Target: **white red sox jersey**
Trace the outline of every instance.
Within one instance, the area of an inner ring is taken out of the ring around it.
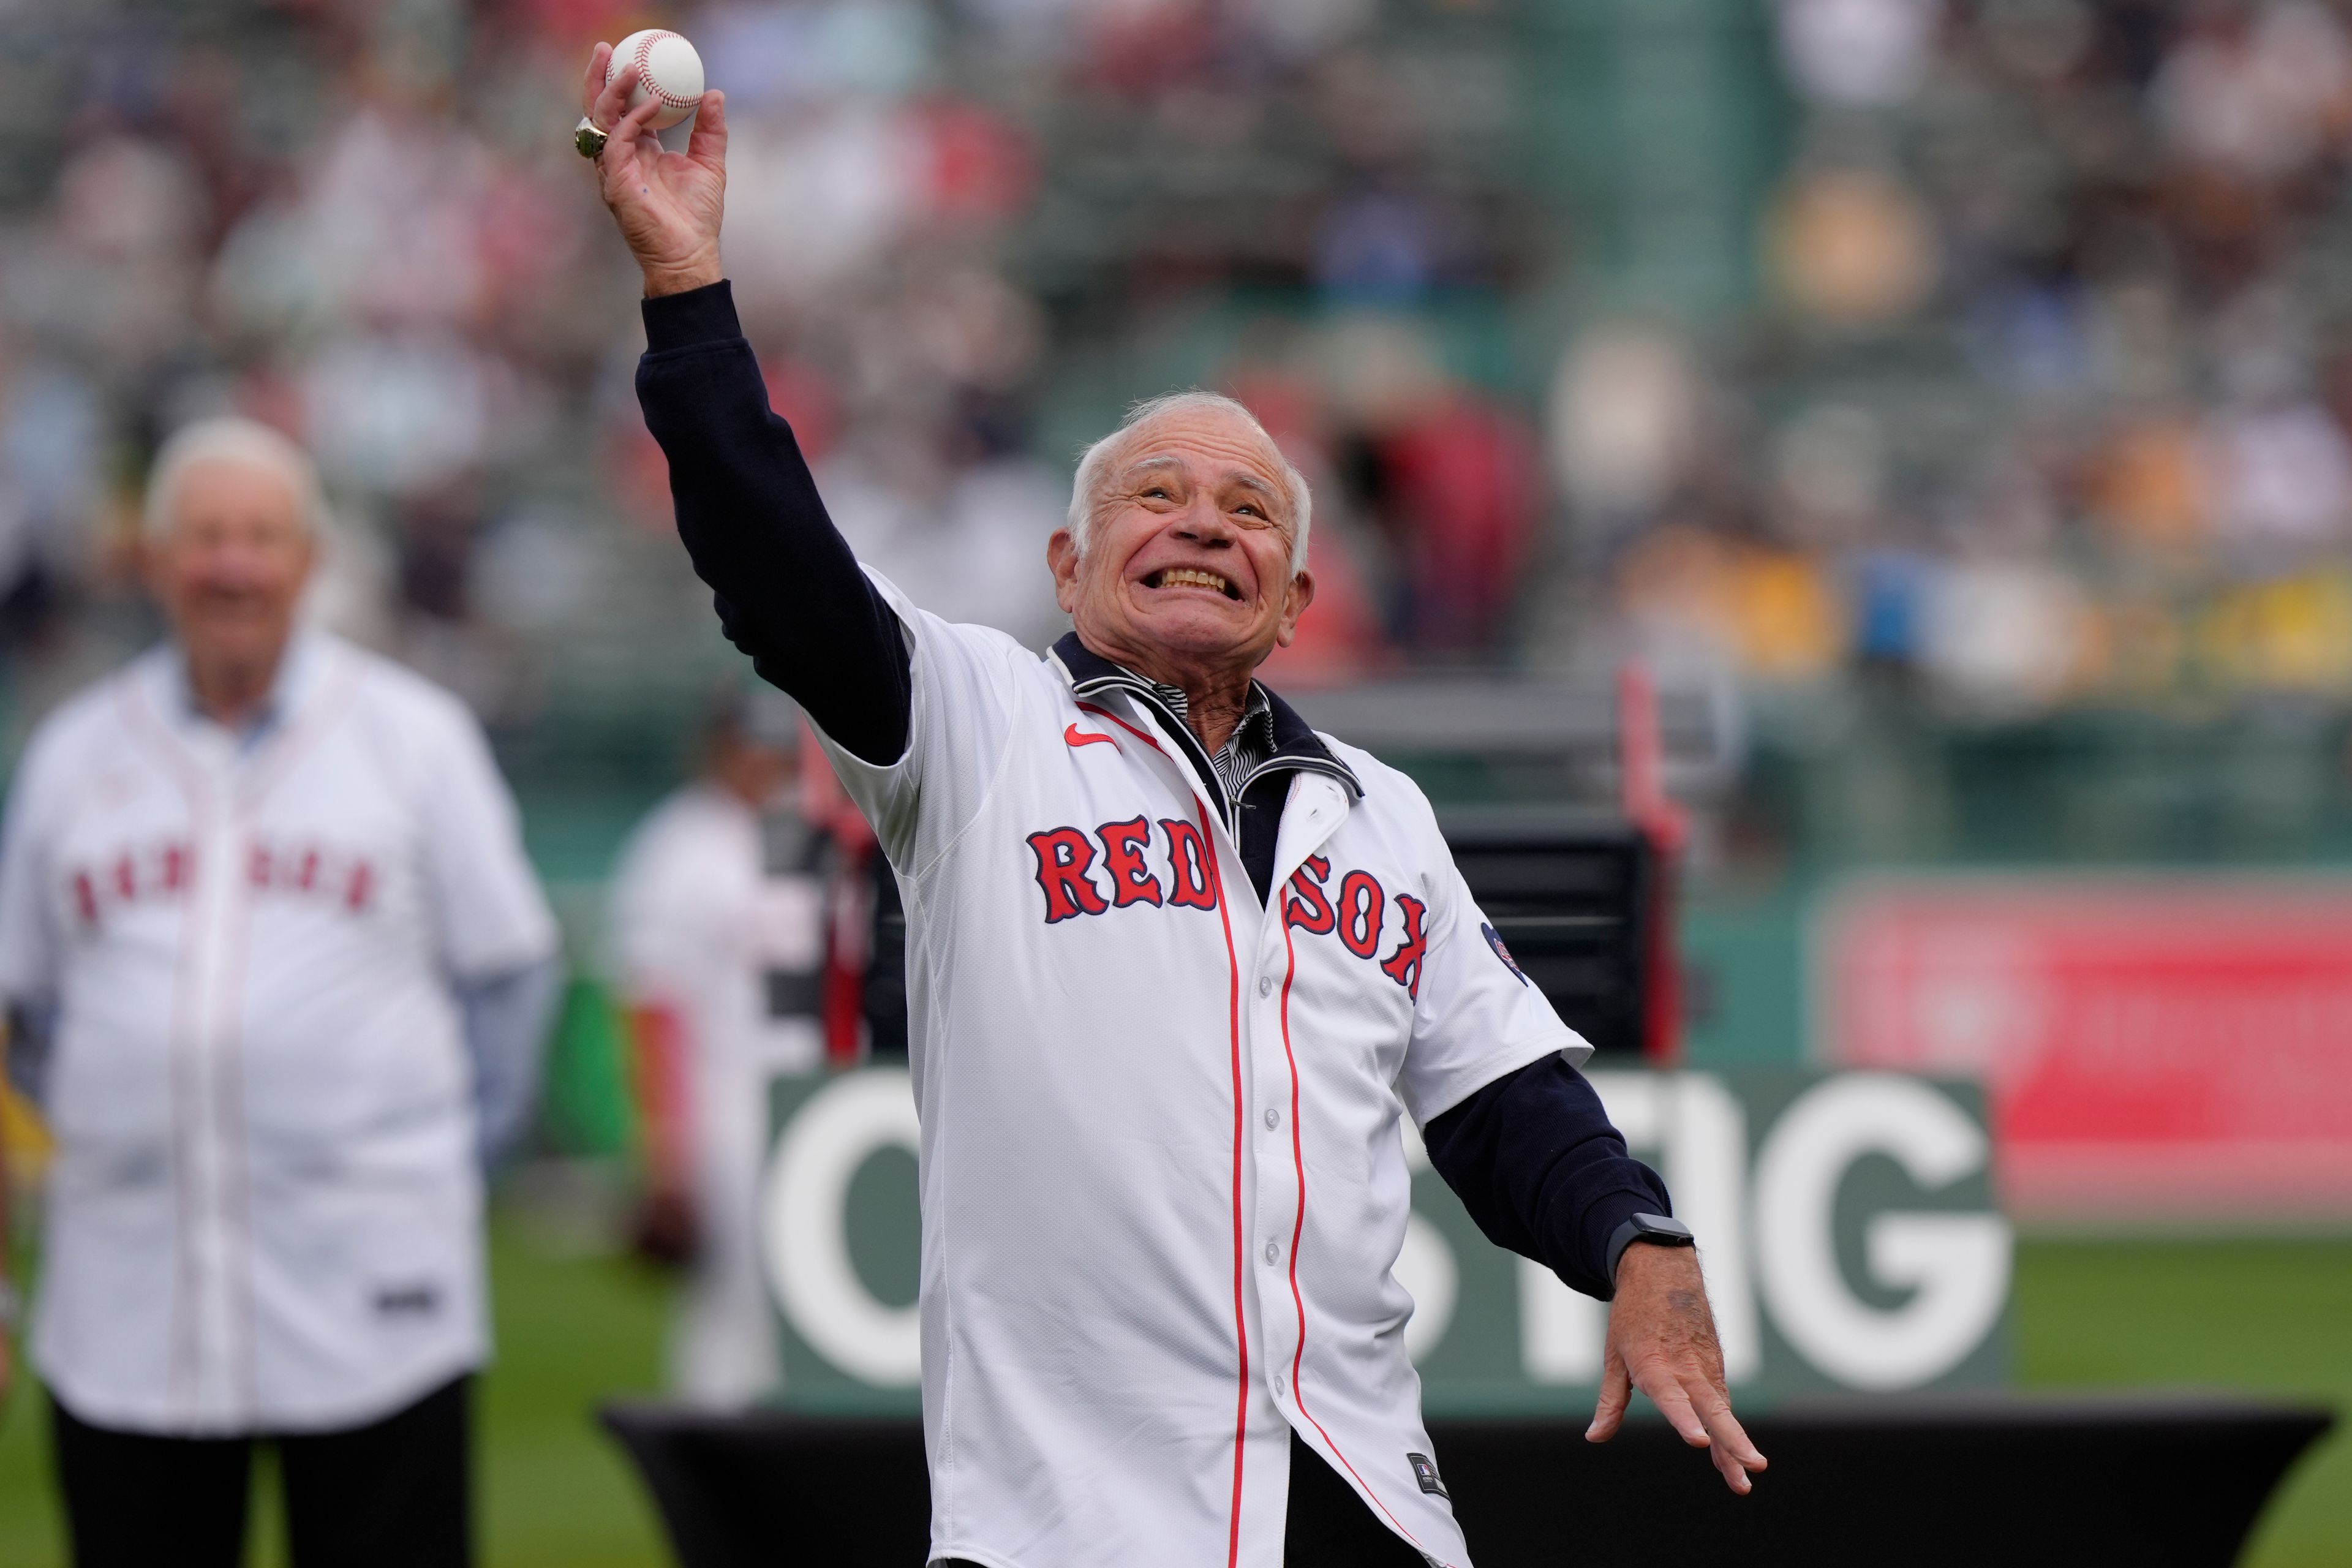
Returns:
[[[243,739],[192,711],[178,657],[161,649],[75,699],[40,725],[14,780],[0,856],[0,992],[57,1009],[45,1108],[56,1140],[32,1355],[59,1400],[83,1419],[117,1428],[184,1434],[332,1429],[376,1419],[481,1361],[487,1351],[472,1087],[450,983],[519,969],[553,952],[556,929],[522,853],[514,807],[475,722],[451,697],[386,661],[326,637],[301,636],[289,647],[265,727]]]
[[[1403,1346],[1412,1301],[1393,1276],[1410,1210],[1399,1117],[1423,1124],[1493,1080],[1554,1052],[1589,1052],[1490,941],[1421,792],[1402,775],[1336,742],[1288,784],[1269,903],[1261,907],[1234,838],[1172,731],[1117,678],[1084,677],[985,629],[944,624],[881,584],[906,626],[913,671],[910,742],[898,763],[879,767],[832,746],[839,776],[873,821],[900,879],[908,915],[912,1065],[921,1126],[923,1398],[933,1498],[932,1554],[1006,1568],[1116,1563],[1275,1567],[1282,1561],[1290,1433],[1309,1442],[1393,1531],[1436,1563],[1468,1560],[1420,1415],[1419,1380]]]

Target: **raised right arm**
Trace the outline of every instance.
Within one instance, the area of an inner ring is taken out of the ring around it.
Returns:
[[[792,694],[832,739],[866,762],[887,765],[905,752],[911,710],[910,661],[901,626],[828,519],[789,426],[771,411],[757,361],[742,334],[718,260],[726,140],[723,94],[706,92],[685,153],[666,153],[644,125],[658,103],[623,114],[634,71],[604,82],[610,46],[597,45],[582,88],[588,117],[611,136],[596,161],[601,193],[645,275],[647,345],[636,384],[648,426],[667,458],[679,531],[698,574],[713,590],[723,630],[766,679]]]
[[[636,374],[637,392],[650,429],[667,458],[677,526],[698,576],[712,588],[723,630],[764,679],[792,694],[827,735],[862,759],[880,765],[895,762],[906,750],[912,696],[908,656],[898,617],[875,589],[827,515],[791,429],[770,410],[757,359],[738,328],[728,284],[724,280],[644,301],[648,346]]]

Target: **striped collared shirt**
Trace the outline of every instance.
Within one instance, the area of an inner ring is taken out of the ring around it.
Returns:
[[[1226,741],[1210,759],[1229,801],[1238,801],[1249,774],[1275,753],[1276,748],[1271,703],[1264,688],[1253,679],[1244,714]],[[1189,700],[1182,689],[1150,681],[1152,689],[1179,720],[1189,726]]]

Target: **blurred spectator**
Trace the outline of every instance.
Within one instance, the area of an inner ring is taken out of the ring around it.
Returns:
[[[821,989],[826,952],[827,837],[793,805],[803,723],[797,708],[772,688],[731,688],[709,723],[698,779],[665,799],[635,830],[622,851],[612,890],[613,961],[634,1047],[648,1184],[636,1228],[639,1249],[662,1262],[692,1264],[691,1279],[670,1336],[671,1388],[697,1405],[736,1408],[775,1390],[782,1377],[756,1232],[759,1184],[768,1138],[768,1084],[774,1076],[818,1071],[825,1060]]]
[[[1777,15],[1781,52],[1793,82],[1809,97],[1834,105],[1879,106],[1899,103],[1916,90],[1932,64],[1934,42],[1944,14],[1941,0],[1779,0]]]
[[[2187,158],[2227,175],[2260,182],[2293,174],[2352,125],[2352,45],[2337,15],[2317,0],[2273,0],[2266,5],[2202,5],[2192,8],[2190,23],[2150,88],[2158,124]]]
[[[1745,108],[1712,76],[1703,116],[1645,99],[1657,123],[1598,114],[1541,18],[1496,5],[1380,6],[1364,0],[724,0],[677,11],[732,111],[730,270],[772,391],[863,548],[928,602],[1042,644],[1059,626],[1028,568],[1057,514],[1066,437],[1129,396],[1197,380],[1287,401],[1267,424],[1320,485],[1319,599],[1282,679],[1335,680],[1417,662],[1538,663],[1679,627],[1701,658],[1764,689],[1899,670],[1978,717],[2321,689],[2256,626],[2327,624],[2339,609],[2317,584],[2352,540],[2352,271],[2339,262],[2352,142],[2352,15],[2332,0],[1784,0],[1705,46],[1778,83]],[[122,487],[163,431],[196,414],[236,410],[298,431],[319,455],[341,525],[316,598],[338,626],[429,669],[509,735],[596,712],[619,752],[659,748],[713,658],[704,597],[667,547],[668,495],[625,384],[640,329],[562,135],[579,47],[616,15],[582,0],[429,4],[387,7],[144,8],[141,26],[65,28],[20,56],[27,101],[55,109],[0,166],[0,639],[18,706],[66,687],[142,632],[122,593]],[[1722,221],[1747,239],[1752,292],[1717,315],[1679,317],[1612,270],[1629,212],[1698,244],[1706,191],[1740,183]],[[2063,674],[1946,646],[1949,605],[2000,604],[2074,652]],[[1647,47],[1655,19],[1628,12],[1610,49]],[[1737,158],[1701,137],[1715,118],[1746,127]]]
[[[1955,562],[1945,569],[1926,598],[1919,637],[1921,665],[1950,698],[1979,715],[2010,717],[2050,704],[2067,691],[2077,676],[2086,628],[2080,594],[2063,574],[2033,559]]]
[[[471,718],[452,698],[380,658],[296,624],[321,508],[310,462],[278,433],[245,420],[189,426],[163,447],[148,491],[144,545],[173,638],[44,721],[12,784],[0,861],[0,995],[11,1012],[9,1068],[43,1110],[54,1143],[33,1354],[50,1395],[58,1475],[78,1563],[241,1561],[252,1444],[276,1438],[295,1557],[326,1563],[470,1563],[467,1401],[471,1377],[488,1352],[482,1255],[482,1173],[528,1125],[559,967],[554,924],[523,853],[515,808]]]
[[[1334,413],[1341,422],[1350,498],[1382,536],[1394,563],[1390,621],[1396,638],[1422,653],[1439,658],[1495,658],[1508,642],[1521,572],[1533,548],[1541,495],[1535,440],[1522,419],[1445,372],[1424,337],[1409,321],[1367,315],[1331,336],[1328,348]]]
[[[1589,535],[1607,541],[1652,521],[1689,474],[1704,434],[1701,388],[1681,346],[1666,332],[1643,325],[1619,323],[1591,329],[1574,341],[1556,369],[1549,399],[1548,442],[1554,474]]]
[[[1897,319],[1923,304],[1936,279],[1937,260],[1930,216],[1908,189],[1881,170],[1822,167],[1801,171],[1783,196],[1774,222],[1773,259],[1782,289],[1798,310],[1828,324],[1867,327]]]
[[[2303,401],[2218,410],[2209,424],[2206,458],[2214,535],[2237,558],[2250,563],[2297,559],[2344,542],[2352,521],[2352,455],[2339,428],[2323,409]]]
[[[101,415],[95,394],[84,380],[61,365],[0,354],[0,651],[19,657],[37,652],[37,643],[49,636],[61,592],[86,565],[79,523],[96,505],[101,491]]]

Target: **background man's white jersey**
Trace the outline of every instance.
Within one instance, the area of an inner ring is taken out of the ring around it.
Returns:
[[[934,1508],[932,1553],[1005,1568],[1093,1563],[1279,1564],[1294,1428],[1397,1534],[1436,1562],[1468,1561],[1425,1431],[1402,1331],[1412,1303],[1392,1276],[1410,1212],[1400,1117],[1423,1124],[1497,1078],[1553,1053],[1589,1051],[1492,941],[1422,794],[1405,776],[1344,745],[1294,774],[1280,829],[1270,907],[1261,908],[1236,846],[1172,734],[1107,677],[1081,679],[1000,634],[925,615],[884,584],[908,630],[913,682],[910,741],[902,760],[878,767],[833,746],[835,767],[889,851],[908,909],[911,1052],[921,1124],[923,1389]]]
[[[615,974],[632,1004],[659,1005],[675,1017],[683,1036],[686,1110],[700,1247],[671,1348],[672,1386],[698,1404],[740,1405],[773,1389],[780,1376],[772,1312],[758,1260],[755,1216],[759,1174],[767,1144],[767,1084],[776,1074],[814,1072],[824,1065],[817,993],[824,954],[824,885],[805,854],[769,839],[811,836],[795,816],[764,820],[744,802],[717,785],[698,783],[672,794],[639,826],[624,848],[614,880],[611,940]]]
[[[299,636],[285,654],[269,721],[245,740],[193,713],[177,656],[161,649],[72,700],[40,726],[15,778],[0,853],[0,992],[56,1005],[58,1022],[45,1103],[58,1142],[33,1353],[43,1374],[77,1415],[111,1427],[187,1433],[331,1428],[373,1420],[483,1360],[487,1348],[471,1079],[450,982],[519,969],[554,952],[556,930],[522,852],[514,806],[475,722],[453,698],[389,662],[324,636]]]

